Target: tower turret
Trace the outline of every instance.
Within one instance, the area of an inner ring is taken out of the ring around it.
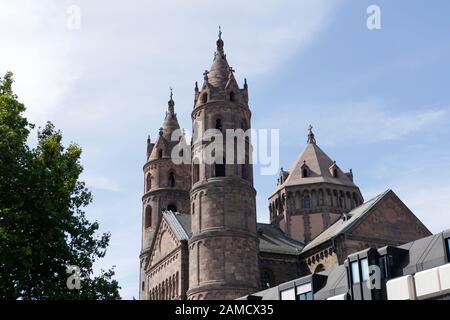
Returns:
[[[177,164],[172,157],[173,152],[175,147],[185,143],[183,133],[180,129],[174,108],[175,104],[171,90],[167,111],[162,126],[159,130],[159,135],[155,143],[151,143],[150,136],[147,141],[147,160],[143,168],[144,174],[144,194],[142,198],[143,205],[142,228],[141,273],[141,289],[140,294],[141,298],[145,298],[146,293],[145,288],[148,288],[147,280],[144,275],[146,262],[150,255],[156,229],[161,219],[163,210],[170,210],[175,212],[190,213],[189,193],[191,182],[191,169],[188,163]]]
[[[211,68],[204,73],[204,83],[196,95],[194,109],[192,113],[193,130],[192,159],[192,181],[191,198],[192,236],[189,242],[189,267],[190,271],[188,299],[234,299],[257,290],[259,277],[258,260],[258,241],[256,227],[256,192],[253,186],[253,175],[250,160],[251,144],[249,135],[231,139],[231,147],[227,142],[228,131],[241,129],[241,133],[250,128],[251,112],[242,92],[247,88],[240,89],[234,76],[234,71],[227,62],[221,33],[220,31],[216,50]],[[216,142],[222,140],[223,152],[221,146],[210,153],[212,140]]]

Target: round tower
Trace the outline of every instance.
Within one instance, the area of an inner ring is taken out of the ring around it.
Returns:
[[[140,256],[141,266],[140,295],[141,299],[145,299],[145,288],[149,288],[144,277],[146,260],[150,257],[151,249],[156,229],[161,219],[163,210],[170,210],[175,212],[190,213],[190,202],[189,193],[191,182],[191,170],[189,164],[177,164],[173,157],[173,152],[175,147],[178,156],[183,157],[182,150],[186,150],[187,146],[184,136],[180,128],[174,108],[175,104],[171,92],[168,107],[162,127],[159,130],[159,135],[155,143],[151,143],[150,136],[147,141],[147,160],[143,168],[144,174],[144,194],[142,198],[143,205],[142,224],[142,248]]]
[[[229,66],[223,48],[224,44],[220,32],[214,59],[210,71],[204,72],[204,82],[200,90],[196,83],[194,107],[192,114],[193,129],[192,156],[192,187],[190,195],[192,224],[192,236],[189,242],[189,282],[188,299],[234,299],[258,290],[258,241],[256,227],[256,192],[253,186],[253,172],[250,158],[251,152],[250,135],[232,136],[237,129],[241,133],[251,128],[251,114],[248,104],[247,83],[240,89],[233,74],[234,70]],[[216,147],[212,148],[213,142]]]

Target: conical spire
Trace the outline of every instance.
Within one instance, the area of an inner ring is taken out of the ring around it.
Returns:
[[[177,120],[176,114],[174,109],[175,103],[173,99],[173,91],[171,87],[170,89],[170,94],[168,104],[168,110],[166,113],[166,115],[162,126],[162,130],[163,134],[166,139],[170,140],[172,134],[175,130],[180,128],[179,124]]]
[[[216,42],[217,46],[217,50],[214,56],[214,60],[208,73],[206,73],[205,80],[206,81],[213,86],[216,87],[224,88],[228,80],[230,67],[228,64],[224,50],[224,42],[222,39],[222,32],[219,26],[219,37]]]

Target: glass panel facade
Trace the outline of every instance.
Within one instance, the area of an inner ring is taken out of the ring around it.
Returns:
[[[389,278],[388,269],[387,256],[383,256],[379,258],[379,262],[378,264],[380,268],[381,279],[387,279]]]
[[[300,294],[305,293],[311,291],[312,291],[311,284],[312,283],[308,283],[301,285],[297,286],[297,294]]]
[[[360,283],[359,263],[359,261],[355,261],[350,264],[351,272],[352,284],[355,284]]]
[[[362,281],[366,281],[369,280],[369,270],[368,259],[366,258],[360,260],[361,268]]]
[[[304,195],[303,202],[303,207],[306,208],[310,208],[311,206],[311,201],[309,196],[307,194],[305,197]]]
[[[295,300],[295,289],[293,288],[292,288],[285,290],[281,291],[281,300]]]
[[[304,293],[298,294],[297,293],[296,300],[313,300],[313,296],[312,291],[309,291]]]
[[[450,238],[447,238],[446,240],[447,254],[447,258],[449,262],[450,260]]]

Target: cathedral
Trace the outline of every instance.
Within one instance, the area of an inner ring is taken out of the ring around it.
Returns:
[[[251,146],[250,138],[245,140],[245,155],[243,163],[216,162],[210,163],[203,161],[208,147],[208,140],[196,139],[196,135],[207,134],[210,127],[223,132],[227,129],[251,129],[251,114],[247,81],[240,87],[234,76],[234,70],[229,66],[220,31],[217,47],[210,70],[205,72],[202,86],[195,85],[193,110],[191,114],[193,135],[190,146],[183,135],[174,141],[173,134],[180,128],[175,111],[175,103],[171,93],[163,123],[156,141],[147,140],[147,155],[144,167],[144,185],[140,263],[140,299],[149,300],[192,299],[235,299],[306,275],[324,271],[342,263],[348,255],[368,247],[396,246],[428,236],[430,232],[392,190],[387,190],[366,201],[355,182],[352,170],[346,171],[320,148],[311,126],[305,138],[306,145],[288,171],[281,169],[274,184],[276,188],[268,198],[269,224],[257,223],[256,206],[256,191],[253,184],[253,168],[250,160]],[[179,163],[173,159],[173,149],[190,151],[192,161]]]

